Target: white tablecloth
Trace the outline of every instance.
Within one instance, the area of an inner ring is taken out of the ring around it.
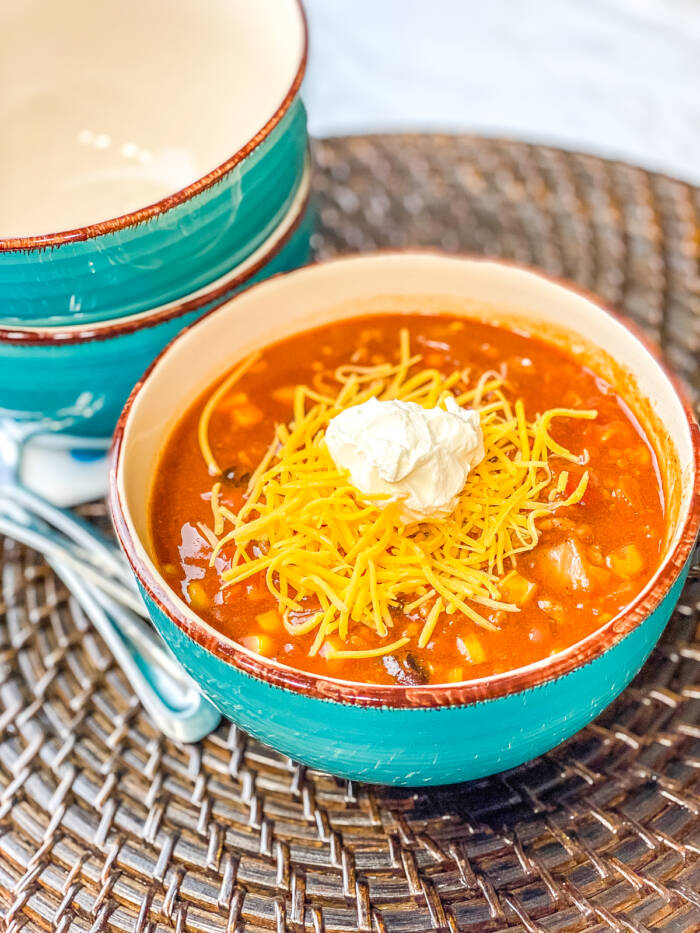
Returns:
[[[466,131],[536,140],[621,158],[700,183],[700,0],[375,0],[305,0],[311,32],[311,53],[305,92],[312,133],[325,134],[405,129]]]

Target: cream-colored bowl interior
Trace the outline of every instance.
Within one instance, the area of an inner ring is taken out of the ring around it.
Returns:
[[[311,185],[311,173],[310,158],[307,159],[301,181],[288,210],[277,226],[256,250],[242,262],[217,279],[200,288],[174,300],[125,317],[117,317],[95,323],[52,326],[23,326],[22,331],[35,337],[39,340],[55,340],[57,331],[64,335],[89,336],[99,336],[119,328],[123,324],[146,326],[155,319],[161,319],[180,312],[184,305],[201,307],[215,296],[235,287],[239,281],[244,282],[283,248],[287,240],[293,237],[295,229],[301,222],[308,205]],[[15,327],[0,325],[0,341],[12,339]]]
[[[184,188],[226,161],[258,133],[280,106],[293,83],[304,54],[304,18],[297,0],[26,0],[19,1],[0,4],[0,237],[42,235],[100,222],[143,207]]]
[[[355,257],[310,267],[268,281],[236,297],[177,339],[159,360],[134,401],[124,431],[117,484],[127,523],[142,559],[159,578],[148,552],[148,502],[153,478],[164,442],[175,422],[198,395],[251,350],[316,324],[376,312],[445,311],[484,320],[510,322],[567,346],[575,354],[582,354],[602,375],[623,383],[623,392],[647,427],[661,455],[669,502],[669,531],[665,551],[670,554],[681,538],[694,495],[694,453],[689,424],[680,399],[661,366],[630,331],[591,300],[531,271],[493,261],[410,252]]]

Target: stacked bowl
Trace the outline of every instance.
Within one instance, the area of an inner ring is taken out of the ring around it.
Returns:
[[[76,0],[57,5],[48,0],[30,0],[0,9],[0,84],[4,88],[0,153],[0,417],[29,423],[34,430],[96,440],[110,436],[127,395],[148,364],[179,330],[250,283],[306,263],[313,215],[308,206],[309,166],[305,110],[298,94],[306,62],[306,23],[299,0],[210,0],[204,7],[191,0],[124,0],[119,5]]]

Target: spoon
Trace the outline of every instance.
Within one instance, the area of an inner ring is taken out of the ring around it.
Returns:
[[[22,484],[19,479],[23,444],[38,430],[34,427],[0,418],[0,531],[44,554],[49,564],[64,582],[104,640],[144,707],[163,734],[179,741],[194,742],[209,734],[220,721],[220,714],[201,694],[196,684],[182,668],[150,626],[145,625],[139,616],[148,616],[132,577],[117,547],[85,520],[52,504]]]
[[[70,567],[85,580],[145,619],[149,618],[146,608],[137,589],[127,588],[91,564],[91,555],[74,542],[45,524],[40,531],[32,523],[31,513],[23,510],[17,503],[10,503],[0,499],[0,534],[13,539],[42,554],[48,560],[57,560],[64,566]]]
[[[41,430],[41,426],[16,422],[6,418],[0,418],[0,499],[22,506],[24,513],[38,516],[79,547],[80,551],[73,554],[83,568],[91,568],[95,573],[86,569],[85,574],[97,585],[109,589],[111,595],[147,617],[145,609],[140,603],[140,598],[133,578],[117,546],[110,541],[88,522],[68,510],[56,506],[22,484],[19,477],[23,446],[29,438]],[[43,545],[39,539],[39,533],[34,531],[35,538],[31,546],[43,553],[51,546],[50,528],[46,528],[45,534],[49,540]],[[69,543],[64,541],[64,555],[71,562],[67,553],[70,549]],[[54,534],[53,544],[59,543]],[[9,528],[7,533],[13,535]]]
[[[58,560],[48,560],[49,564],[66,585],[103,639],[153,723],[164,735],[178,742],[194,743],[209,735],[217,726],[221,717],[217,710],[203,697],[195,683],[137,617],[104,593],[87,585],[75,570],[64,565]]]
[[[201,694],[196,684],[174,658],[165,644],[141,618],[103,590],[89,584],[82,575],[84,568],[77,567],[57,548],[52,554],[45,553],[47,561],[57,575],[65,584],[103,639],[145,709],[155,724],[166,736],[180,742],[196,742],[210,733],[220,721],[220,714]],[[25,533],[30,544],[33,537],[45,539],[52,532],[41,520],[28,514],[18,505],[5,505],[11,520]],[[5,530],[0,519],[0,532]]]

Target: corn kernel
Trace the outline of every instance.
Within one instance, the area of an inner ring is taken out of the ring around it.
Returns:
[[[271,394],[274,400],[283,404],[293,404],[295,392],[295,386],[291,385],[282,386],[272,391]]]
[[[247,392],[237,391],[225,396],[219,404],[219,410],[229,412],[233,410],[238,406],[246,404],[249,400]]]
[[[604,444],[608,444],[615,436],[621,436],[621,429],[619,423],[614,423],[603,430],[600,436],[601,440]]]
[[[187,586],[187,590],[190,606],[197,611],[204,609],[209,605],[209,599],[201,583],[192,580]]]
[[[277,611],[273,609],[256,616],[256,620],[259,627],[264,631],[270,633],[279,631],[282,623],[281,615]]]
[[[270,656],[273,652],[273,641],[268,635],[260,634],[259,635],[245,636],[240,639],[241,645],[256,653],[265,656]]]
[[[638,575],[644,569],[644,560],[637,546],[633,544],[629,544],[621,547],[610,553],[606,559],[606,564],[616,575],[627,577],[632,577]]]
[[[346,649],[346,645],[337,638],[327,638],[319,651],[319,656],[325,659],[335,652]]]
[[[537,585],[516,572],[503,581],[501,588],[503,598],[519,606],[523,605],[531,599],[535,592]]]
[[[261,410],[255,405],[249,402],[236,407],[233,413],[234,420],[241,426],[246,427],[252,426],[262,420],[263,415]]]
[[[485,652],[481,643],[475,635],[471,634],[457,637],[456,641],[457,647],[461,654],[467,658],[471,663],[476,664],[482,663],[486,658]]]

